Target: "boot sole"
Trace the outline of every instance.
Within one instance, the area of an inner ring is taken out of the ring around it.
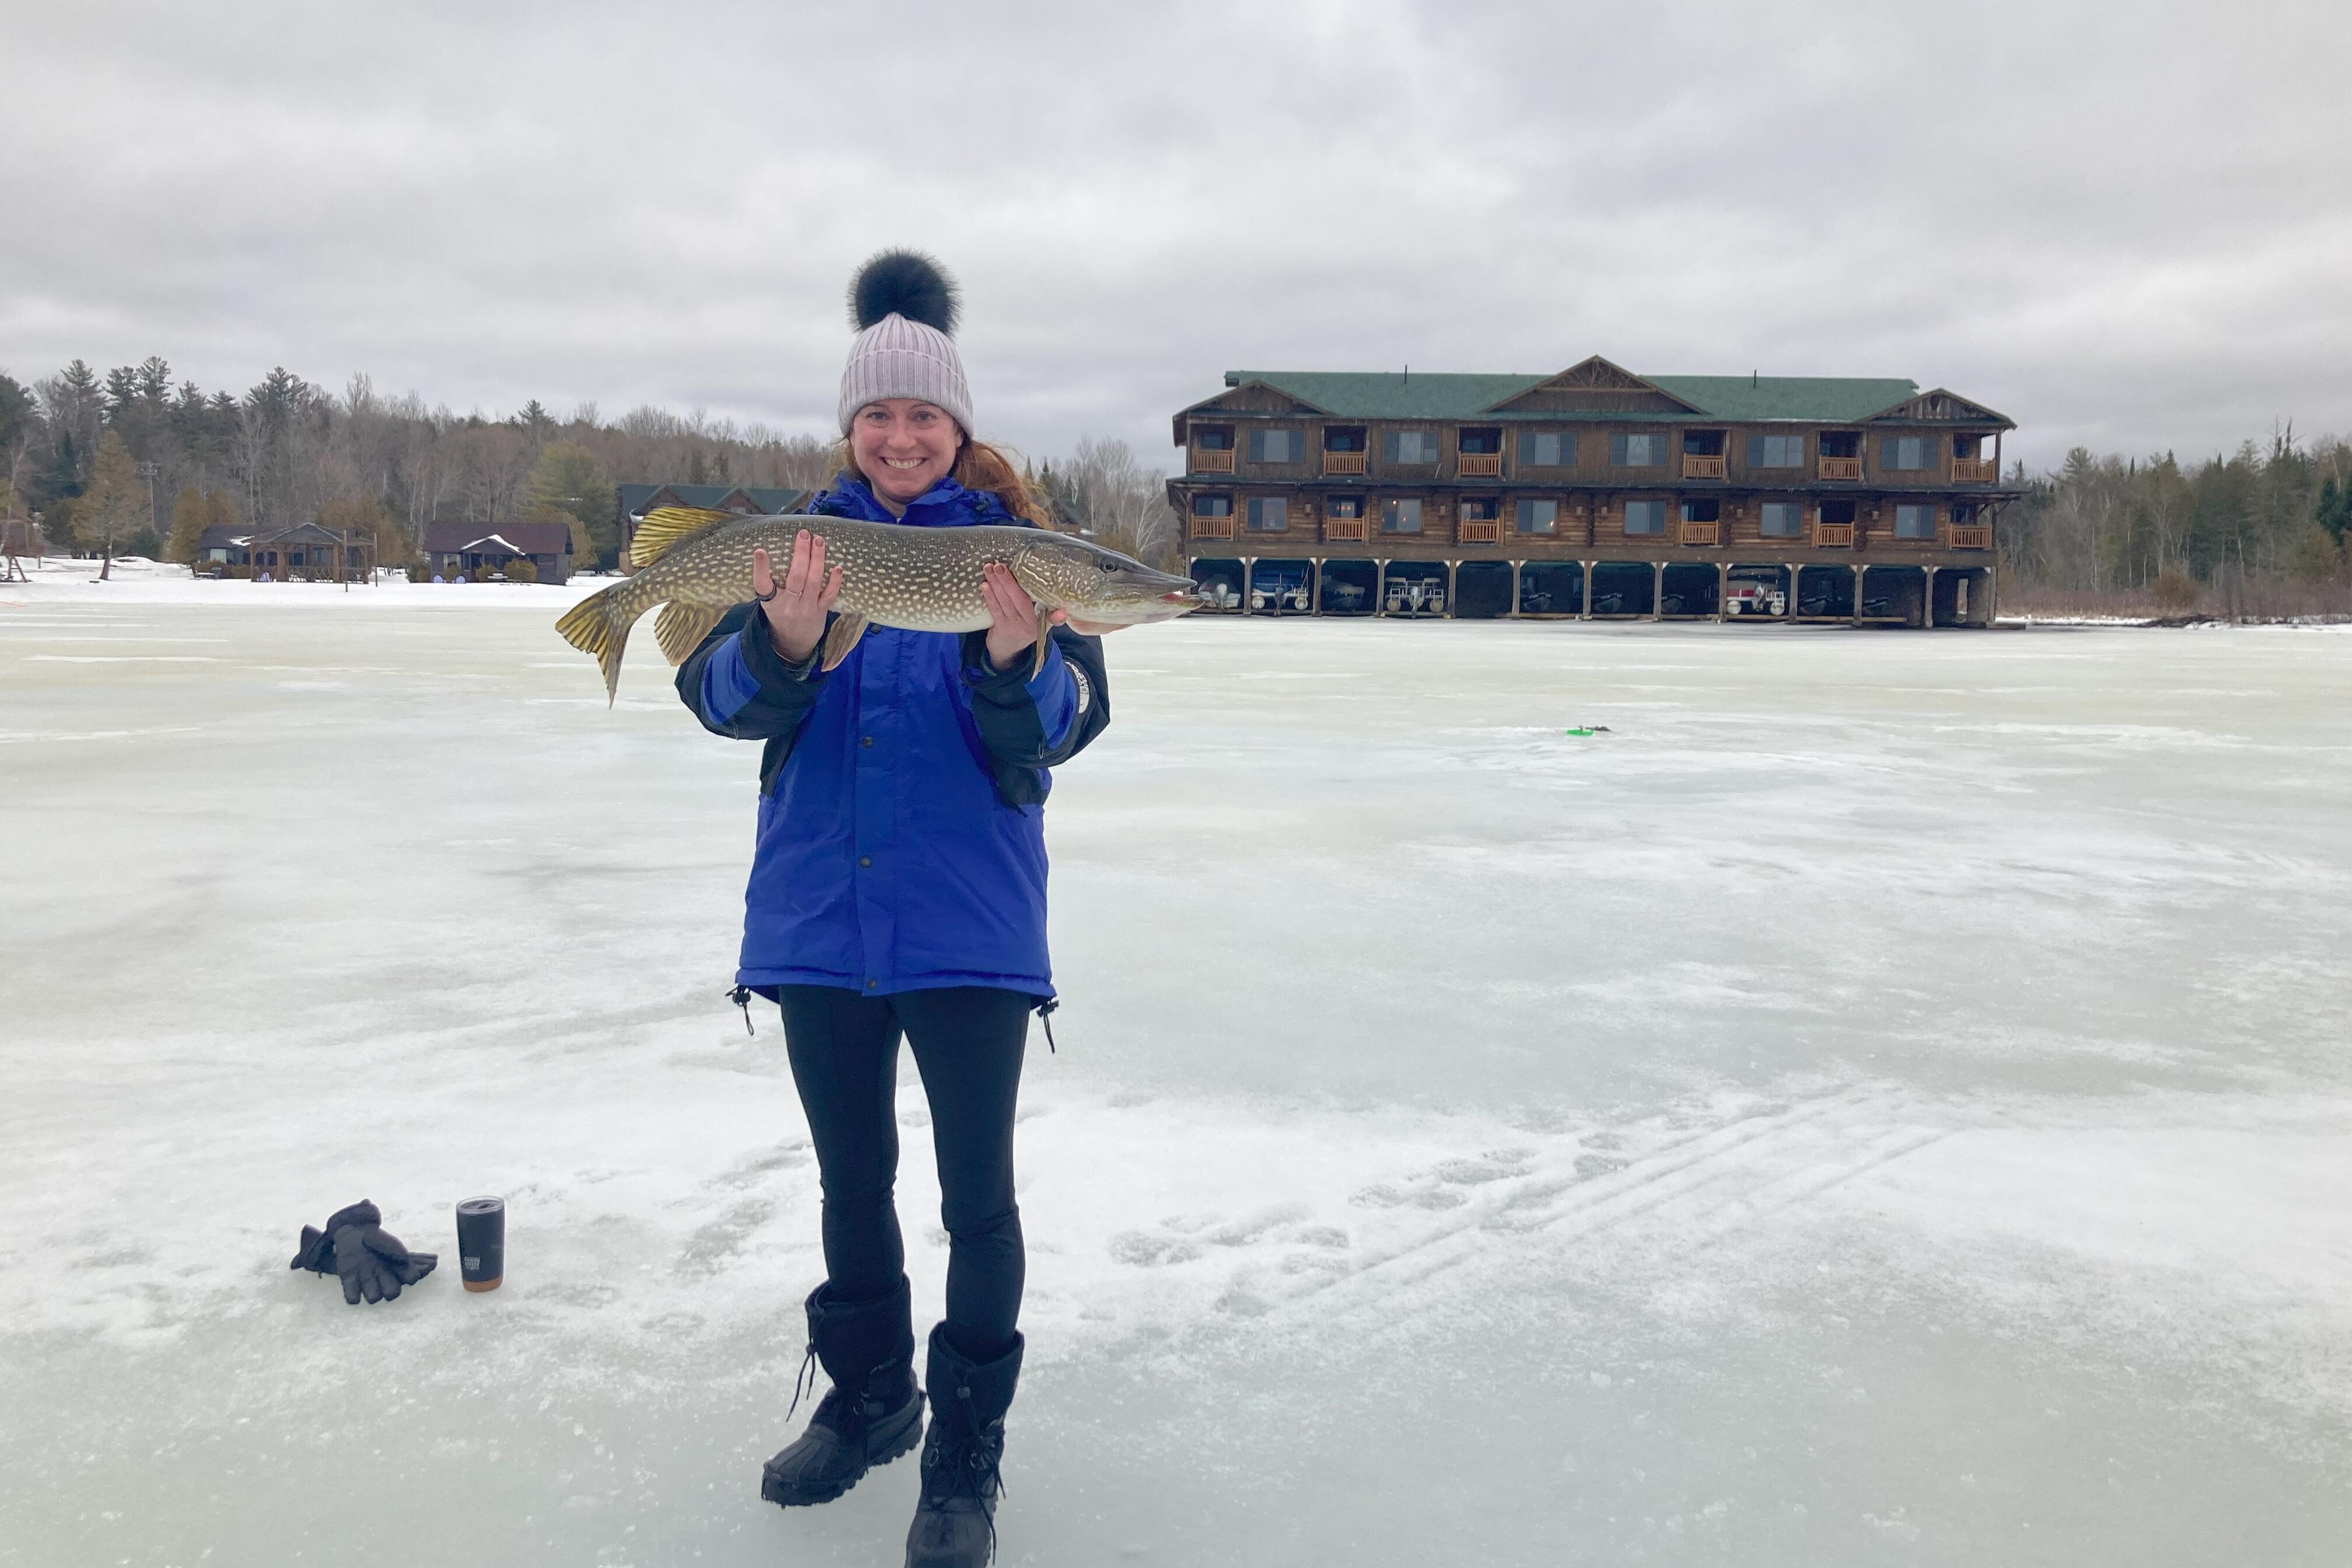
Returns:
[[[866,1464],[836,1485],[825,1490],[790,1489],[775,1475],[763,1471],[761,1495],[763,1500],[785,1507],[813,1506],[835,1500],[853,1488],[871,1469],[887,1464],[913,1450],[923,1438],[925,1396],[919,1392],[904,1413],[894,1415],[877,1426],[875,1432],[886,1444],[879,1451],[869,1450]],[[904,1424],[892,1431],[893,1422]]]

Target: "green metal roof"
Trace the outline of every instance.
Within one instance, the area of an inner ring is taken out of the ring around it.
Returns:
[[[1494,405],[1549,381],[1556,372],[1524,374],[1340,372],[1240,371],[1226,373],[1229,386],[1262,382],[1340,418],[1464,420],[1478,418],[1559,420],[1559,413],[1493,413]],[[1653,423],[1691,420],[1853,422],[1916,396],[1920,388],[1909,379],[1701,376],[1644,376],[1643,380],[1700,410],[1697,415],[1650,413],[1578,413],[1576,419],[1620,419]]]
[[[1908,379],[1685,376],[1657,375],[1644,378],[1668,393],[1694,404],[1711,416],[1727,420],[1797,420],[1834,423],[1856,421],[1895,406],[1918,394],[1919,387]]]

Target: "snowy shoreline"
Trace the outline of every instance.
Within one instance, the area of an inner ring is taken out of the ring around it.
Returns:
[[[414,584],[394,571],[372,583],[264,582],[236,579],[196,579],[186,567],[133,558],[117,558],[110,580],[98,580],[98,563],[79,558],[52,557],[24,561],[30,581],[0,584],[0,613],[37,604],[192,604],[216,607],[282,609],[339,605],[539,611],[558,613],[589,594],[625,580],[617,574],[581,574],[562,584],[516,583]],[[2001,629],[2068,628],[2200,631],[2278,629],[2352,632],[2352,621],[2315,619],[2249,622],[2207,620],[2176,622],[2122,616],[2003,615],[1995,623]],[[1715,624],[1707,622],[1677,622],[1676,627]],[[1612,622],[1612,631],[1643,622]],[[1546,622],[1552,626],[1580,624],[1572,622]],[[1743,636],[1760,629],[1743,625]]]

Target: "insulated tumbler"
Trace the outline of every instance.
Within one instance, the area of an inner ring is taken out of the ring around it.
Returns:
[[[460,1201],[456,1207],[458,1249],[464,1288],[469,1291],[480,1292],[498,1289],[503,1275],[504,1206],[502,1198],[487,1197]]]

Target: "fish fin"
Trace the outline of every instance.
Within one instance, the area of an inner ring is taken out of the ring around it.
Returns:
[[[633,563],[640,568],[652,565],[678,543],[723,523],[735,520],[736,514],[710,509],[678,507],[661,507],[649,510],[639,523],[632,538],[630,554]]]
[[[840,664],[856,645],[867,628],[868,619],[864,613],[852,611],[839,611],[822,643],[821,671],[829,671]]]
[[[671,665],[680,664],[699,644],[725,612],[724,607],[709,607],[675,600],[665,606],[656,620],[656,634],[662,652]]]
[[[1040,604],[1037,609],[1037,622],[1035,646],[1031,680],[1042,674],[1050,643],[1051,632],[1055,623],[1052,618],[1053,612],[1049,607]]]
[[[559,619],[555,627],[571,645],[597,658],[608,690],[608,707],[616,701],[618,674],[628,635],[638,612],[627,611],[618,599],[626,582],[604,589],[581,601]]]

